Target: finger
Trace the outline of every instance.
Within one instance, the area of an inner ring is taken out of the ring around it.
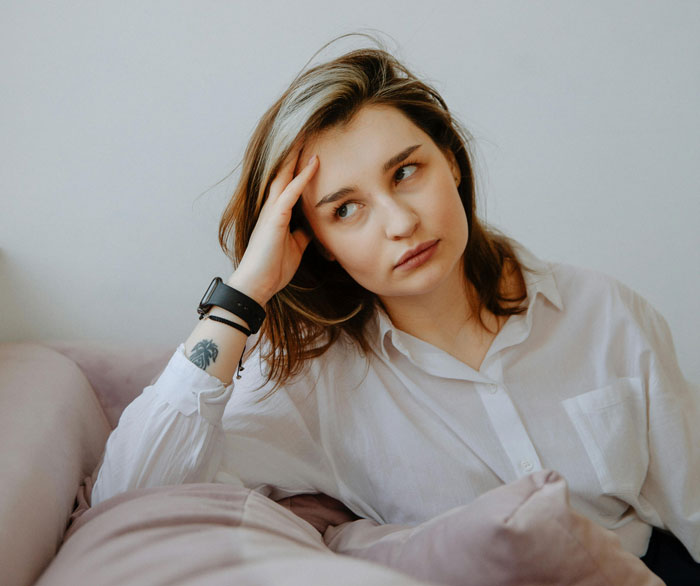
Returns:
[[[298,159],[302,149],[302,145],[298,144],[292,148],[283,162],[278,172],[270,185],[269,197],[275,199],[281,194],[286,186],[293,178]]]
[[[293,207],[298,200],[304,189],[311,179],[318,167],[319,161],[317,156],[314,156],[309,162],[301,171],[286,187],[280,195],[278,200],[283,207]]]

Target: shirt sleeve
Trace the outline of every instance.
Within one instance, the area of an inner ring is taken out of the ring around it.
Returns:
[[[227,403],[232,395],[234,383],[226,386],[217,378],[198,367],[185,356],[184,343],[181,343],[154,384],[148,386],[123,410],[117,426],[108,438],[99,472],[91,494],[91,506],[128,490],[156,486],[203,482],[212,482],[221,461],[224,438],[221,421]],[[241,482],[236,478],[231,478],[231,483]]]
[[[640,365],[646,386],[649,463],[646,478],[640,492],[639,511],[651,520],[658,520],[682,542],[696,561],[700,561],[700,387],[686,380],[678,364],[670,330],[663,316],[644,299],[635,295],[632,306],[646,342],[640,358]]]

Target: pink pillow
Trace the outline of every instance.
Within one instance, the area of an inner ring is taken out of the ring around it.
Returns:
[[[452,509],[437,517],[415,527],[396,525],[382,525],[370,520],[362,520],[328,528],[323,538],[332,550],[392,567],[418,579],[428,579],[446,585],[495,586],[540,586],[548,584],[575,586],[662,586],[663,582],[650,571],[638,557],[622,549],[618,536],[578,514],[569,506],[567,484],[557,472],[544,470],[534,473],[515,482],[487,492],[469,504]]]
[[[412,579],[387,567],[330,552],[317,529],[286,508],[254,491],[227,484],[201,483],[136,489],[120,494],[76,515],[57,555],[34,586],[74,586],[78,584],[94,584],[102,586],[144,585],[213,586],[255,586],[265,584],[284,586],[308,586],[312,584],[332,584],[336,586],[424,586],[428,583]]]
[[[91,478],[86,478],[79,494],[79,503],[59,554],[37,586],[72,584],[85,577],[86,583],[117,584],[131,576],[140,576],[141,583],[164,584],[177,575],[178,584],[285,584],[439,584],[481,586],[539,586],[547,584],[578,586],[663,586],[663,582],[650,572],[637,557],[623,550],[616,535],[575,513],[569,506],[566,482],[554,471],[541,471],[488,492],[476,500],[416,526],[382,525],[368,519],[358,519],[339,502],[325,495],[299,495],[276,503],[253,491],[222,484],[194,484],[129,491],[90,508]],[[332,552],[345,555],[327,557]]]
[[[53,349],[69,358],[78,365],[95,391],[112,429],[116,427],[120,416],[125,407],[142,392],[145,387],[153,383],[166,366],[175,350],[175,346],[148,344],[134,344],[116,343],[87,340],[50,340],[41,343]]]

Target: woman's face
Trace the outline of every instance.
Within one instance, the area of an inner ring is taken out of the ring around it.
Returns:
[[[315,154],[319,155],[320,166],[302,194],[301,207],[328,259],[337,261],[354,280],[386,301],[390,298],[427,294],[448,283],[454,283],[461,273],[461,261],[468,239],[467,219],[457,188],[461,173],[451,152],[446,156],[429,137],[398,109],[386,106],[367,106],[360,110],[346,127],[329,129],[306,142],[299,158],[299,170]],[[400,263],[405,254],[427,249],[409,262]]]

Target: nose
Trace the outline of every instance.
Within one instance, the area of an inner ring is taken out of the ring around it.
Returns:
[[[418,215],[414,209],[398,198],[390,197],[385,198],[383,207],[385,231],[387,237],[391,240],[397,240],[409,237],[414,233],[419,223],[419,219]]]

